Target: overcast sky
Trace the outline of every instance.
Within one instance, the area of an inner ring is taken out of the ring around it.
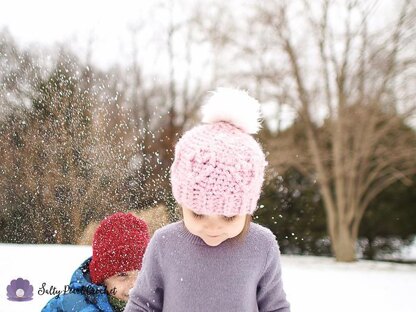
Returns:
[[[144,49],[139,53],[149,53],[145,51],[149,42],[164,38],[161,34],[167,34],[162,29],[167,19],[160,7],[167,6],[172,0],[70,0],[0,0],[0,29],[7,28],[20,45],[26,47],[30,46],[51,47],[56,44],[63,43],[68,46],[85,61],[88,43],[91,42],[92,60],[94,64],[107,69],[114,63],[131,64],[132,50],[132,35],[130,30],[132,26],[145,25],[147,31],[141,32],[140,43]],[[371,6],[375,14],[381,17],[395,6],[399,5],[398,1],[389,0],[369,1],[364,4]],[[154,64],[147,64],[146,68],[153,70],[158,66],[163,71],[166,66],[166,58],[159,59],[153,56]],[[227,0],[234,2],[236,9],[260,0]],[[177,10],[175,16],[180,19],[186,14],[182,8]],[[191,7],[197,0],[186,0],[186,7]],[[378,18],[374,20],[381,25],[386,24],[386,19]],[[209,6],[210,0],[202,0],[203,3]],[[150,53],[161,53],[160,50],[155,52],[155,45]],[[159,6],[156,13],[154,6]]]
[[[148,28],[147,35],[151,37],[157,36],[158,30],[166,17],[162,16],[163,10],[159,10],[155,13],[149,3],[153,6],[157,5],[161,6],[170,4],[170,0],[72,0],[0,0],[0,29],[7,27],[13,36],[20,44],[27,45],[34,44],[44,46],[49,46],[55,43],[65,43],[82,55],[86,53],[88,43],[92,38],[93,61],[100,65],[106,66],[129,56],[131,49],[131,33],[128,28],[144,23]],[[389,0],[382,0],[377,2],[376,11],[386,11],[394,5],[395,1]],[[261,0],[232,0],[240,7]],[[197,0],[186,0],[186,4],[194,4]],[[175,16],[184,15],[182,8]],[[204,0],[203,3],[209,5],[210,0]]]
[[[131,0],[107,1],[91,0],[73,0],[69,1],[53,0],[38,0],[34,1],[26,0],[0,0],[0,28],[7,27],[12,35],[19,43],[25,46],[32,44],[44,46],[50,46],[56,43],[67,43],[80,54],[85,53],[88,43],[92,38],[93,52],[93,59],[101,65],[117,62],[122,57],[131,41],[131,36],[128,30],[132,25],[136,25],[149,18],[148,5],[149,1]]]

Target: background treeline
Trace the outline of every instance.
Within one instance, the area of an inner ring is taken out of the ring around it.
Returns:
[[[415,60],[416,36],[414,26],[416,11],[411,1],[399,1],[386,18],[386,25],[376,28],[370,21],[381,17],[374,13],[374,6],[354,1],[322,1],[311,3],[304,1],[272,1],[250,4],[239,10],[233,10],[234,2],[212,1],[210,10],[201,11],[201,6],[187,7],[185,18],[176,21],[173,6],[156,7],[169,15],[154,45],[164,66],[151,70],[154,53],[141,53],[141,35],[147,31],[145,26],[132,27],[131,62],[106,69],[95,67],[90,53],[84,58],[64,46],[32,49],[19,46],[7,30],[0,31],[0,240],[11,243],[75,243],[89,224],[113,212],[148,209],[161,203],[167,206],[172,220],[176,219],[174,202],[170,193],[169,172],[174,146],[181,133],[199,121],[198,111],[207,92],[223,84],[245,88],[262,102],[265,113],[264,127],[258,137],[267,152],[269,164],[265,185],[255,219],[277,234],[283,253],[334,255],[338,261],[353,261],[357,255],[372,259],[396,251],[411,242],[416,232],[416,148],[414,87],[416,80]],[[333,14],[341,14],[343,23],[334,24]],[[180,7],[181,2],[170,2]]]

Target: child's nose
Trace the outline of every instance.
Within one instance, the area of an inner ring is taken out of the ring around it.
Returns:
[[[130,288],[134,287],[136,280],[138,276],[138,273],[136,273],[132,275],[129,279],[129,288]]]
[[[134,287],[136,279],[135,278],[131,278],[129,281],[129,284],[128,285],[130,289]]]
[[[222,223],[217,220],[212,218],[208,220],[206,224],[206,229],[208,229],[214,231],[220,231],[222,227]]]

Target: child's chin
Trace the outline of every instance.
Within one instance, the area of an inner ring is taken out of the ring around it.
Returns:
[[[206,238],[202,240],[204,240],[204,241],[208,246],[215,247],[221,244],[224,240],[223,238],[219,239]]]

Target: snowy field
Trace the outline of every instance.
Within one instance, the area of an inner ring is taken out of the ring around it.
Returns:
[[[386,263],[382,262],[361,261],[351,264],[336,263],[332,258],[297,256],[282,256],[285,287],[293,312],[385,312],[416,312],[416,265]],[[67,285],[74,269],[86,258],[91,254],[91,247],[48,245],[16,245],[0,244],[0,312],[25,312],[40,311],[52,295],[38,295],[38,291],[42,284],[46,283],[47,290],[54,286],[58,291]],[[33,300],[25,302],[13,302],[7,300],[6,289],[12,279],[19,277],[29,280],[34,288],[34,295]]]

